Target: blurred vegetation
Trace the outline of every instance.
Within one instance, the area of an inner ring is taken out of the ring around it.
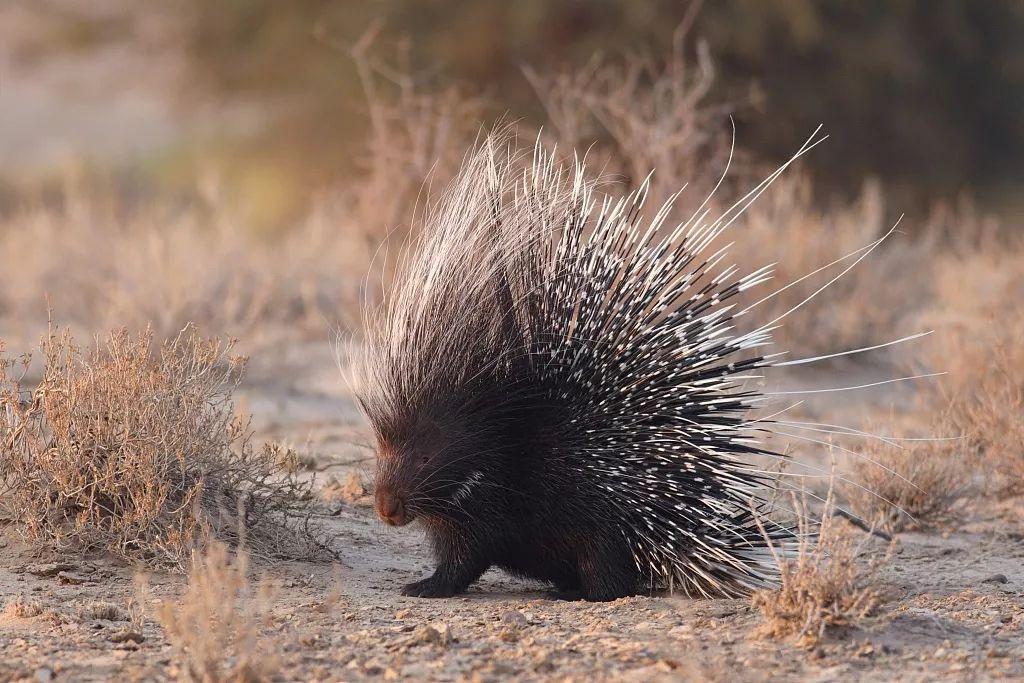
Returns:
[[[258,111],[259,126],[222,127],[195,139],[184,139],[113,174],[113,183],[132,194],[152,185],[161,197],[194,199],[196,178],[245,209],[244,221],[267,231],[301,216],[318,190],[365,169],[369,120],[365,87],[351,53],[368,31],[378,28],[368,58],[384,81],[412,76],[417,87],[480,101],[481,123],[503,116],[537,125],[550,118],[523,68],[546,74],[598,60],[614,63],[630,56],[655,60],[668,52],[678,27],[687,27],[685,48],[692,62],[705,45],[716,70],[709,100],[719,104],[723,130],[728,130],[727,112],[736,117],[740,145],[755,158],[773,162],[787,158],[820,122],[833,138],[809,157],[819,201],[857,197],[866,178],[880,177],[894,206],[920,214],[937,200],[950,200],[966,189],[984,210],[1012,218],[1024,217],[1024,201],[1016,190],[1024,176],[1024,3],[1019,0],[872,0],[700,1],[660,0],[227,0],[177,0],[158,9],[136,0],[103,0],[104,11],[88,16],[61,3],[57,28],[20,58],[36,58],[47,50],[80,52],[145,31],[159,34],[183,53],[185,73],[173,98],[186,114],[208,106],[246,106]],[[23,188],[0,176],[0,210],[12,204]],[[59,196],[62,178],[47,192]]]
[[[915,205],[968,188],[994,201],[1024,174],[1024,4],[1016,0],[901,0],[756,2],[752,0],[721,0],[700,6],[688,35],[706,40],[717,65],[717,96],[750,106],[737,109],[742,144],[761,156],[777,159],[787,156],[818,123],[824,123],[834,139],[810,159],[824,188],[855,194],[866,175],[879,175],[897,200]],[[539,102],[522,73],[523,65],[544,69],[585,62],[598,52],[612,59],[626,53],[663,54],[674,30],[694,7],[691,3],[668,0],[564,0],[559,2],[487,0],[340,2],[333,0],[234,0],[214,3],[193,0],[185,34],[196,77],[191,81],[195,94],[246,96],[289,102],[289,110],[261,145],[272,144],[282,155],[301,160],[309,172],[345,167],[353,140],[359,140],[359,85],[345,51],[374,20],[383,22],[383,44],[402,44],[405,58],[419,78],[453,81],[489,96],[494,114],[539,118]]]

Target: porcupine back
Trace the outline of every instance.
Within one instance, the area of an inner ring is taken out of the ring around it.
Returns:
[[[401,260],[394,289],[370,317],[359,399],[381,444],[380,479],[398,480],[404,467],[413,479],[428,466],[409,464],[415,453],[446,449],[446,432],[496,445],[457,456],[443,475],[421,474],[404,503],[436,535],[464,534],[469,544],[510,539],[492,561],[517,573],[558,581],[558,572],[538,562],[501,559],[530,553],[520,536],[543,537],[537,552],[567,553],[565,539],[578,529],[626,547],[644,588],[668,588],[699,595],[739,595],[772,582],[778,573],[764,532],[757,522],[774,490],[756,456],[779,457],[762,444],[772,422],[751,417],[769,399],[756,390],[759,369],[773,364],[773,358],[761,355],[778,320],[749,322],[758,309],[738,307],[738,295],[769,280],[771,267],[744,274],[726,261],[728,248],[717,248],[717,239],[786,166],[820,141],[814,135],[787,163],[723,214],[712,216],[704,203],[683,223],[667,225],[676,195],[647,218],[644,214],[649,182],[617,200],[600,194],[579,162],[568,169],[538,144],[531,163],[524,163],[508,135],[498,132],[479,145],[425,221],[425,228]],[[792,535],[789,529],[767,522],[767,537],[782,547]],[[434,539],[436,547],[451,547],[452,539]],[[536,530],[519,528],[539,516]]]

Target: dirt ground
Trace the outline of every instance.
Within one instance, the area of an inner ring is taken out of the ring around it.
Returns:
[[[440,601],[400,597],[400,585],[430,572],[430,553],[415,525],[393,530],[376,521],[367,494],[350,502],[332,503],[325,523],[338,535],[339,563],[253,563],[275,591],[265,650],[276,654],[281,681],[397,680],[626,680],[835,681],[1024,680],[1024,507],[1021,500],[969,507],[959,525],[935,532],[900,534],[895,554],[882,571],[883,602],[876,615],[853,628],[835,631],[812,651],[755,636],[761,618],[747,600],[696,600],[673,596],[637,597],[601,604],[548,600],[544,588],[491,571],[464,596]],[[0,543],[0,604],[19,596],[39,604],[38,614],[0,613],[0,681],[169,680],[181,672],[155,616],[157,601],[176,599],[185,579],[173,574],[151,573],[141,630],[129,623],[128,600],[134,593],[134,570],[104,558],[31,554],[9,532]],[[280,367],[254,365],[240,407],[253,413],[259,438],[284,440],[314,455],[323,483],[346,482],[353,470],[369,481],[373,454],[358,445],[360,424],[327,343],[291,348]]]

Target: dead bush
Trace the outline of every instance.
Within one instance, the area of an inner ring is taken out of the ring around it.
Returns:
[[[982,472],[989,490],[999,496],[1024,493],[1024,316],[1015,312],[1000,318],[994,317],[966,325],[958,326],[938,352],[950,371],[948,382],[942,385],[937,399],[949,404],[952,422],[963,437],[963,447]]]
[[[27,356],[20,365],[6,358],[0,368],[0,510],[17,523],[28,540],[49,544],[56,548],[101,549],[145,564],[181,567],[207,536],[234,542],[240,524],[249,530],[249,544],[265,555],[306,555],[324,547],[309,520],[312,484],[281,468],[271,451],[253,449],[248,419],[234,414],[232,396],[242,376],[243,360],[232,355],[232,345],[202,338],[189,326],[178,335],[154,349],[151,331],[134,337],[120,331],[84,352],[66,331],[53,330],[40,342],[41,378],[31,391],[23,386],[23,372],[31,366]]]
[[[791,548],[782,548],[769,541],[770,548],[779,567],[780,582],[777,588],[758,591],[752,597],[753,607],[761,611],[765,621],[759,630],[760,635],[775,638],[791,637],[802,646],[814,647],[829,628],[852,625],[871,614],[878,604],[877,576],[878,560],[864,561],[868,536],[862,536],[860,542],[832,516],[833,497],[831,486],[819,521],[815,521],[810,511],[806,495],[792,494],[793,509],[797,517],[797,544]]]
[[[892,533],[914,528],[927,528],[936,524],[952,521],[956,517],[957,506],[972,488],[974,469],[965,451],[963,441],[953,436],[955,427],[947,420],[938,420],[932,431],[934,440],[913,441],[893,439],[887,437],[866,439],[859,442],[857,453],[843,479],[841,490],[853,513],[870,526]]]
[[[525,73],[546,111],[550,135],[563,149],[587,150],[588,164],[613,178],[617,176],[634,188],[655,168],[651,188],[654,201],[662,201],[687,185],[687,197],[701,201],[714,187],[730,158],[729,115],[737,108],[734,103],[714,98],[715,69],[707,44],[698,40],[695,59],[688,59],[685,42],[691,18],[676,29],[672,49],[662,60],[633,53],[620,60],[607,60],[596,56],[583,66],[551,72],[527,69]],[[739,159],[734,155],[734,173]]]
[[[21,618],[30,618],[41,615],[45,611],[43,605],[37,600],[29,599],[23,596],[17,596],[7,600],[4,606],[3,614],[8,617]]]
[[[249,558],[244,549],[239,549],[232,557],[224,543],[212,542],[203,553],[193,552],[185,592],[176,600],[163,602],[158,612],[158,619],[177,655],[180,669],[186,679],[198,683],[253,683],[269,680],[278,668],[272,649],[260,635],[270,622],[271,593],[265,585],[254,586],[248,578]]]
[[[128,621],[128,614],[120,607],[112,603],[103,601],[97,601],[93,602],[89,602],[79,606],[77,610],[77,616],[80,621],[92,621],[96,620],[115,621]]]

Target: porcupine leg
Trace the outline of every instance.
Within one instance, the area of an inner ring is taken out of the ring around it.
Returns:
[[[612,546],[592,546],[583,550],[578,559],[578,569],[580,582],[579,597],[584,600],[598,602],[608,601],[642,592],[641,580],[632,557],[625,548]]]
[[[405,596],[434,598],[449,597],[462,593],[490,567],[491,563],[485,556],[482,548],[469,546],[464,538],[459,539],[454,535],[434,535],[433,540],[438,561],[438,565],[433,575],[425,579],[407,584],[401,591]]]

